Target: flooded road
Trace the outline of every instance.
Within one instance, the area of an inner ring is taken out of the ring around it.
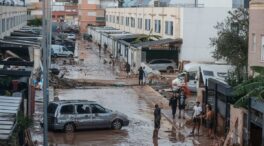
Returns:
[[[153,108],[148,105],[144,100],[138,97],[134,90],[130,88],[126,88],[100,87],[101,88],[79,89],[58,90],[58,96],[60,100],[75,99],[85,99],[95,101],[107,108],[121,112],[125,114],[129,117],[130,123],[128,127],[124,127],[120,130],[115,131],[110,129],[102,130],[94,130],[78,131],[72,134],[67,134],[60,132],[49,132],[49,143],[56,146],[109,146],[113,145],[120,146],[125,146],[129,145],[134,146],[146,146],[150,145],[161,146],[187,146],[192,145],[192,142],[186,139],[181,135],[177,133],[175,129],[173,129],[171,124],[166,120],[162,119],[160,132],[158,141],[153,142],[152,138],[153,126]]]

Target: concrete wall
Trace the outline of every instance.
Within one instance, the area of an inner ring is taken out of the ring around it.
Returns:
[[[249,44],[248,56],[249,74],[252,75],[253,73],[251,69],[250,70],[250,66],[260,66],[264,67],[264,19],[260,19],[260,18],[264,18],[264,1],[258,0],[256,0],[251,2],[249,12],[250,17],[249,18],[249,41],[248,46]]]
[[[244,116],[247,112],[248,111],[242,108],[236,108],[231,105],[230,110],[230,129],[225,141],[224,146],[228,146],[237,143],[242,146],[243,145],[243,137],[244,121],[243,123]]]
[[[185,8],[182,10],[181,23],[181,37],[183,40],[183,42],[180,54],[180,60],[187,60],[195,62],[214,62],[214,59],[212,57],[212,52],[215,48],[210,46],[210,38],[218,36],[215,28],[213,27],[218,23],[216,22],[221,22],[226,18],[228,14],[227,12],[232,9],[228,8]]]

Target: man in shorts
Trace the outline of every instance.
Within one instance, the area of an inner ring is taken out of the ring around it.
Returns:
[[[193,108],[194,112],[193,115],[192,119],[193,117],[193,128],[191,133],[190,134],[190,135],[194,135],[195,129],[197,126],[197,133],[199,136],[199,132],[201,121],[201,117],[200,117],[202,113],[202,106],[201,108],[200,103],[201,102],[197,101],[195,106]]]

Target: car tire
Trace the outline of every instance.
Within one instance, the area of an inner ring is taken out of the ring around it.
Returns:
[[[75,130],[75,125],[73,123],[69,123],[65,125],[64,128],[64,132],[69,133],[73,133]]]
[[[169,66],[168,68],[167,66],[167,73],[173,73],[173,67]]]
[[[122,121],[118,119],[117,119],[113,121],[112,124],[112,129],[116,130],[120,130],[122,127]]]
[[[72,54],[67,57],[71,58],[73,57],[73,56]]]

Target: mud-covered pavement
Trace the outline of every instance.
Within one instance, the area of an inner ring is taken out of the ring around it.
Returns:
[[[92,130],[78,131],[72,134],[67,134],[60,132],[49,132],[49,143],[58,146],[88,146],[92,145],[94,146],[123,145],[139,146],[144,145],[158,145],[162,146],[183,145],[192,145],[190,140],[185,139],[184,136],[177,132],[167,120],[162,119],[162,123],[161,128],[159,134],[159,139],[153,143],[152,137],[153,127],[153,108],[149,105],[142,99],[138,97],[134,90],[130,88],[112,87],[99,87],[94,88],[92,87],[89,89],[76,89],[58,90],[58,96],[60,100],[75,99],[84,99],[96,101],[105,107],[115,110],[119,111],[125,114],[129,117],[130,123],[128,127],[124,127],[120,130],[115,131],[110,129],[100,130]]]

